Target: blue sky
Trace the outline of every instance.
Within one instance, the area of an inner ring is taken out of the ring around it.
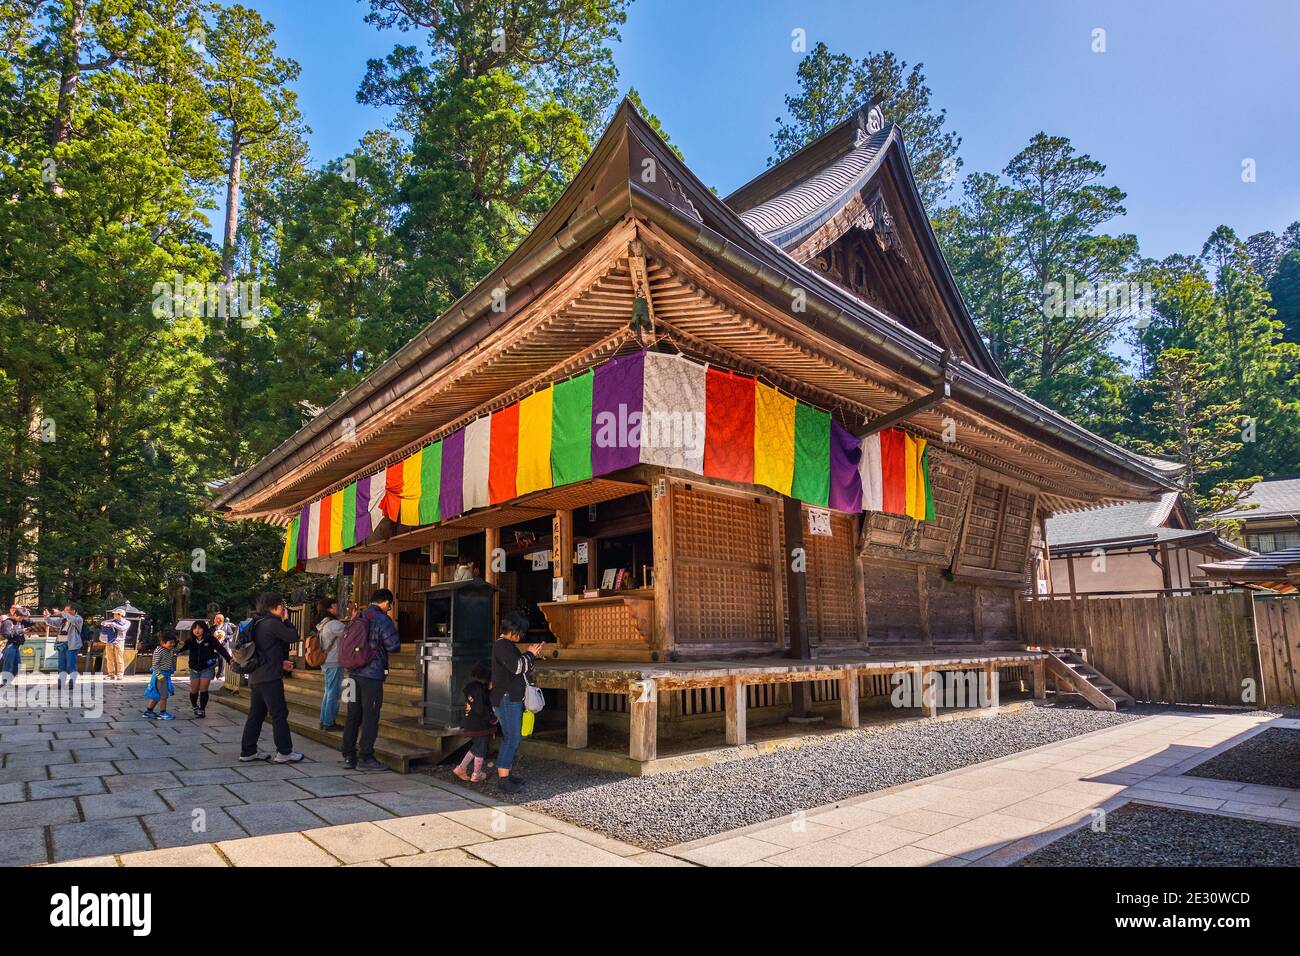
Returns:
[[[635,86],[701,178],[725,194],[763,169],[799,56],[790,49],[793,29],[854,57],[885,48],[925,68],[934,104],[947,109],[950,127],[962,136],[963,174],[1000,168],[1039,130],[1062,135],[1108,166],[1108,179],[1128,193],[1128,215],[1110,229],[1137,233],[1144,254],[1196,253],[1213,228],[1226,222],[1243,237],[1264,229],[1279,231],[1300,217],[1300,6],[1293,0],[1114,0],[894,0],[890,2],[785,2],[762,0],[635,0],[615,53],[623,86]],[[367,58],[384,56],[396,41],[415,42],[410,34],[382,34],[362,20],[368,5],[356,0],[244,0],[277,25],[280,49],[303,64],[298,89],[316,163],[344,154],[369,129],[385,125],[389,117],[354,100]],[[1242,162],[1253,158],[1257,181],[1242,182]],[[1095,29],[1105,30],[1105,53],[1091,51]]]

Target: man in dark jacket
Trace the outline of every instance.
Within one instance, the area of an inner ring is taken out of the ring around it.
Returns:
[[[303,756],[293,750],[284,687],[284,674],[294,668],[287,651],[299,638],[298,632],[288,621],[288,611],[279,595],[269,592],[260,594],[252,621],[252,640],[256,647],[257,666],[247,675],[250,689],[250,706],[242,736],[240,762],[270,759],[276,763],[290,763],[303,760]],[[264,722],[268,715],[271,720],[276,751],[274,755],[258,751],[258,742]]]
[[[369,642],[376,652],[373,658],[362,668],[348,670],[347,681],[351,682],[352,693],[344,698],[349,700],[341,748],[345,769],[384,770],[385,766],[374,758],[374,749],[383,700],[384,683],[388,674],[389,654],[400,650],[400,635],[388,613],[393,606],[394,597],[391,591],[385,588],[374,591],[369,606],[360,613],[367,623]]]

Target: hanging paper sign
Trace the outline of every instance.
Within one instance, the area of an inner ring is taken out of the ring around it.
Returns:
[[[532,570],[545,570],[550,567],[551,559],[550,551],[537,551],[530,555]]]
[[[576,545],[574,564],[579,565],[585,565],[588,563],[589,545],[587,542],[581,542]]]
[[[808,513],[808,530],[811,535],[828,536],[833,536],[829,510],[816,508],[809,508]]]

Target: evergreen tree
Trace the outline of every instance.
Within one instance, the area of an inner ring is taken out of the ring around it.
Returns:
[[[1140,451],[1181,462],[1185,470],[1179,478],[1180,488],[1193,520],[1199,523],[1214,523],[1211,515],[1235,506],[1259,480],[1259,476],[1214,482],[1214,477],[1229,471],[1231,461],[1243,448],[1240,432],[1240,403],[1234,400],[1223,402],[1216,398],[1224,390],[1224,381],[1213,377],[1211,365],[1191,350],[1174,348],[1164,351],[1157,359],[1155,375],[1142,386],[1154,395],[1153,424],[1158,437],[1152,441],[1135,443]]]

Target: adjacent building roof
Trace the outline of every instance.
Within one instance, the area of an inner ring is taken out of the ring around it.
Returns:
[[[1294,517],[1300,522],[1300,476],[1283,476],[1259,481],[1247,497],[1234,509],[1221,513],[1219,517],[1248,520],[1265,518]]]
[[[1052,516],[1047,522],[1047,542],[1053,555],[1103,548],[1107,550],[1175,543],[1180,546],[1197,546],[1223,557],[1248,556],[1251,552],[1223,539],[1214,530],[1193,528],[1177,492],[1168,492],[1155,501],[1134,501]]]
[[[1262,586],[1285,592],[1293,592],[1300,589],[1300,548],[1293,548],[1264,554],[1253,554],[1226,561],[1202,564],[1201,568],[1210,579],[1232,583]]]

